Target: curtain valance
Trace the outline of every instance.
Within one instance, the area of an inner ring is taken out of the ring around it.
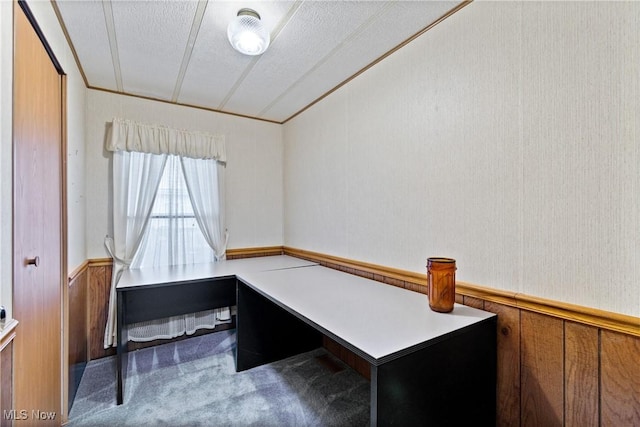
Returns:
[[[204,132],[174,129],[159,125],[143,124],[124,119],[114,118],[112,124],[111,133],[107,140],[107,151],[128,151],[157,154],[169,154],[198,159],[213,159],[226,164],[225,136],[208,134]]]

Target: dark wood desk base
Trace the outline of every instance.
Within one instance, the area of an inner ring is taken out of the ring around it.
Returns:
[[[117,354],[116,358],[117,370],[117,405],[123,404],[123,384],[128,362],[127,351],[127,325],[138,322],[163,318],[236,305],[236,277],[223,277],[176,283],[168,283],[138,287],[117,289]]]
[[[261,295],[238,280],[237,291],[236,332],[236,371],[238,372],[305,352],[322,346],[322,333],[310,326],[302,320],[267,300]]]
[[[495,426],[496,410],[496,317],[469,327],[449,336],[434,344],[380,365],[371,365],[371,425],[434,426]]]
[[[481,322],[419,345],[384,360],[375,360],[360,351],[349,343],[318,326],[300,314],[269,299],[239,280],[237,287],[236,371],[240,371],[278,360],[319,347],[324,334],[363,357],[371,364],[371,425],[433,426],[494,426],[496,417],[496,332],[497,318],[493,317]]]
[[[232,277],[118,290],[117,361],[117,403],[123,402],[123,375],[126,371],[127,325],[131,323],[229,306],[237,305],[236,328],[236,370],[241,371],[311,350],[322,345],[322,336],[325,335],[359,355],[371,364],[371,425],[436,425],[440,426],[457,425],[495,426],[496,390],[496,316],[381,360],[376,360],[298,313],[262,295],[241,281]]]

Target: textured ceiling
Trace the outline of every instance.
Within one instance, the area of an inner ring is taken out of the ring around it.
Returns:
[[[442,18],[463,5],[460,1],[190,1],[95,1],[57,0],[53,3],[69,37],[88,87],[150,98],[282,123],[295,115]],[[226,37],[226,26],[244,6],[256,10],[271,33],[271,45],[265,53],[257,57],[245,56],[232,49]]]

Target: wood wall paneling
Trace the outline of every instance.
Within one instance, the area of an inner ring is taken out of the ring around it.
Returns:
[[[89,282],[89,335],[88,341],[89,351],[89,359],[91,360],[115,354],[115,350],[111,348],[107,350],[104,349],[104,336],[108,310],[108,306],[111,284],[111,279],[112,265],[90,265],[88,274]]]
[[[87,361],[88,349],[88,338],[87,334],[88,326],[88,310],[87,285],[88,271],[85,270],[69,283],[69,333],[70,337],[69,342],[69,360],[70,364]]]
[[[323,339],[323,347],[361,375],[369,381],[371,377],[370,365],[367,361],[328,337],[324,336]]]
[[[601,331],[601,338],[601,425],[606,427],[625,426],[640,426],[640,338],[609,331]]]
[[[599,425],[599,333],[597,328],[572,322],[565,321],[565,375],[564,379],[565,399],[565,426],[587,427]]]
[[[70,281],[68,293],[69,297],[68,301],[69,313],[69,335],[68,344],[69,350],[68,369],[69,379],[68,384],[69,394],[69,408],[71,407],[81,378],[84,372],[84,369],[89,359],[88,334],[89,325],[88,318],[88,271],[86,267],[80,272]]]
[[[520,395],[521,391],[520,382],[520,310],[492,302],[485,302],[484,307],[487,311],[498,314],[497,333],[497,368],[496,391],[497,410],[496,423],[498,427],[515,426],[520,426]]]
[[[522,311],[521,316],[521,426],[562,426],[564,422],[564,399],[563,395],[564,377],[564,351],[563,320],[540,314]]]
[[[481,299],[469,296],[463,296],[463,304],[472,307],[480,309],[484,309],[484,301]]]

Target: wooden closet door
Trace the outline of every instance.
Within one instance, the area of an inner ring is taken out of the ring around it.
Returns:
[[[62,421],[61,389],[62,295],[62,123],[62,80],[40,40],[22,10],[14,3],[14,71],[13,148],[14,152],[13,285],[13,316],[19,321],[14,344],[14,407],[17,411],[15,425],[59,425]]]

